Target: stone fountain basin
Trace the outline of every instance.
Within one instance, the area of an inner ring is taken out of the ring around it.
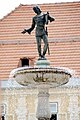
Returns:
[[[59,68],[49,67],[20,67],[22,68],[18,68],[16,69],[11,71],[9,78],[11,78],[15,80],[15,81],[21,85],[26,86],[38,87],[42,86],[41,87],[43,86],[43,88],[45,84],[45,86],[54,87],[59,86],[65,84],[70,80],[68,79],[72,76],[71,75],[66,69]]]

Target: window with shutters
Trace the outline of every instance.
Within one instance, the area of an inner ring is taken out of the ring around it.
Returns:
[[[50,120],[59,120],[57,119],[58,109],[58,103],[57,102],[55,103],[54,102],[50,103],[51,116]]]

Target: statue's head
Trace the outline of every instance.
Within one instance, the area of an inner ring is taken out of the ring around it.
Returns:
[[[36,14],[40,14],[41,12],[41,8],[40,10],[39,6],[35,6],[34,8],[33,6],[33,9]]]

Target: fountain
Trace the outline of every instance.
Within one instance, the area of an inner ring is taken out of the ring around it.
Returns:
[[[49,50],[48,38],[46,37],[48,36],[47,27],[44,26],[47,25],[48,25],[48,21],[52,22],[52,21],[56,20],[48,14],[50,13],[48,11],[46,14],[42,13],[41,9],[37,6],[36,6],[32,8],[34,9],[33,10],[37,15],[33,17],[32,25],[31,28],[27,29],[25,29],[21,32],[24,34],[27,32],[29,35],[34,28],[36,25],[36,36],[38,51],[39,55],[39,59],[36,62],[34,67],[28,66],[30,67],[24,67],[18,68],[14,70],[10,73],[10,78],[15,80],[21,85],[26,86],[32,88],[38,88],[39,93],[38,94],[38,104],[37,109],[36,116],[38,120],[50,120],[50,116],[49,99],[49,88],[54,87],[56,87],[67,83],[68,82],[71,75],[67,70],[59,68],[55,68],[50,66],[50,62],[45,58],[45,55],[48,49],[48,53],[50,53]],[[43,39],[44,45],[43,52],[42,54],[41,47],[41,39]]]
[[[47,60],[42,59],[41,60],[37,60],[35,66],[33,67],[23,67],[12,70],[9,77],[11,78],[9,79],[13,79],[15,80],[21,85],[32,88],[38,88],[39,93],[38,94],[38,104],[37,109],[36,116],[38,119],[39,120],[48,120],[50,119],[50,115],[49,100],[49,88],[57,87],[61,85],[65,84],[70,80],[68,79],[72,76],[71,75],[66,69],[56,68],[50,66],[50,62],[46,59]]]

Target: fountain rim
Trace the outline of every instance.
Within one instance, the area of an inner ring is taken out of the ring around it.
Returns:
[[[71,77],[72,77],[72,74],[67,70],[62,68],[54,67],[31,67],[27,66],[29,67],[23,67],[17,68],[11,71],[9,78],[10,77],[16,77],[17,74],[21,74],[22,72],[22,74],[27,73],[43,73],[41,72],[46,73],[57,73],[55,74],[59,73],[62,74],[60,73],[68,75]]]

